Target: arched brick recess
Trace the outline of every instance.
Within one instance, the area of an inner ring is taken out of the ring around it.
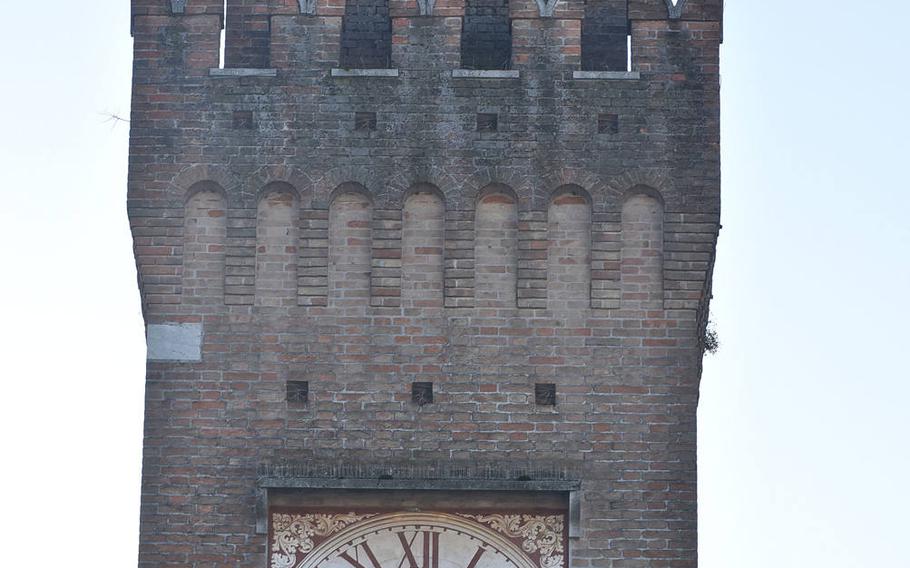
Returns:
[[[182,294],[182,303],[195,306],[210,305],[219,305],[223,303],[225,254],[227,231],[227,207],[223,189],[216,182],[202,181],[193,185],[188,192],[189,197],[185,206],[184,223]]]
[[[313,210],[313,185],[311,177],[302,170],[293,166],[271,165],[254,170],[247,178],[242,194],[238,199],[237,221],[229,226],[229,230],[237,234],[232,240],[236,245],[229,248],[227,299],[229,303],[243,304],[260,303],[255,297],[255,287],[245,283],[256,281],[256,276],[252,272],[258,269],[258,263],[250,263],[249,256],[242,253],[252,250],[258,256],[259,217],[263,200],[269,193],[284,192],[293,196],[296,214],[293,223],[293,233],[297,239],[294,246],[298,253],[296,261],[288,266],[296,271],[297,301],[298,305],[325,305],[326,289],[326,258],[327,210]],[[241,235],[249,235],[252,226],[256,227],[256,240]],[[254,204],[256,218],[252,217]]]
[[[609,179],[605,185],[605,192],[606,206],[610,209],[619,211],[629,196],[640,193],[648,193],[665,204],[665,208],[674,208],[670,204],[677,201],[677,190],[669,173],[662,170],[652,169],[650,170],[633,170]]]
[[[369,304],[372,249],[372,205],[366,193],[361,187],[342,186],[330,205],[328,235],[328,291],[329,305],[338,307],[353,306],[365,306]]]
[[[467,207],[475,204],[486,188],[492,185],[503,185],[509,187],[517,197],[520,213],[537,208],[545,209],[549,193],[540,186],[531,184],[527,175],[523,175],[515,168],[502,168],[492,167],[478,169],[474,174],[458,181],[456,186],[459,190],[456,195],[470,201],[463,205]]]
[[[297,285],[298,215],[298,199],[296,193],[290,185],[282,183],[273,183],[265,188],[259,201],[257,213],[255,277],[255,304],[264,307],[285,307],[296,305]]]
[[[547,252],[547,306],[552,310],[583,309],[588,307],[590,302],[591,264],[591,200],[587,192],[578,186],[564,186],[556,191],[551,201],[547,218],[548,247]]]
[[[439,192],[431,186],[419,186],[405,200],[402,215],[402,247],[401,256],[402,272],[401,291],[403,307],[443,307],[444,228],[445,216],[445,206]]]
[[[507,186],[495,184],[487,187],[482,193],[476,207],[474,229],[475,307],[497,307],[510,308],[516,306],[518,256],[518,208],[515,193]]]
[[[614,309],[619,307],[620,295],[619,285],[620,273],[620,212],[623,192],[617,190],[597,174],[582,168],[556,168],[549,171],[543,178],[543,182],[550,187],[566,187],[575,186],[584,188],[591,201],[591,282],[590,287],[591,307],[597,309]]]
[[[276,165],[262,167],[256,170],[246,179],[246,186],[253,188],[269,188],[276,184],[282,184],[286,186],[290,186],[298,199],[299,207],[302,211],[312,206],[313,196],[313,181],[308,173],[294,166]]]
[[[226,167],[213,165],[200,164],[187,167],[175,175],[168,185],[168,193],[176,201],[182,201],[184,204],[192,197],[193,193],[205,187],[205,185],[198,185],[203,182],[213,183],[218,186],[228,200],[235,194],[240,192],[241,184],[237,177],[230,172]],[[232,206],[229,201],[228,206]]]
[[[582,187],[590,199],[592,210],[595,215],[610,210],[610,199],[607,195],[610,191],[608,184],[597,174],[586,169],[577,167],[556,167],[548,170],[542,174],[539,180],[540,190],[534,193],[537,199],[536,205],[545,210],[549,205],[554,193],[554,188],[562,188],[572,186]]]
[[[312,185],[313,194],[312,199],[312,207],[327,209],[333,198],[337,195],[341,188],[350,184],[362,187],[370,195],[374,209],[387,207],[391,200],[388,188],[389,171],[383,168],[352,165],[339,167],[323,170],[318,169],[319,164],[314,164],[314,169],[310,173],[313,180]]]
[[[623,204],[622,213],[622,243],[621,276],[622,304],[623,309],[638,310],[661,309],[663,305],[663,204],[652,194],[640,191],[630,195]]]

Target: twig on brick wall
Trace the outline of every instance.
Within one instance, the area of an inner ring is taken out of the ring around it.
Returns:
[[[118,114],[105,111],[98,114],[104,117],[103,123],[110,123],[114,128],[119,123],[130,123],[129,120],[122,117]]]

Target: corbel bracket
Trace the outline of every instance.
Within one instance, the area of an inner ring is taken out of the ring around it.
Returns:
[[[670,19],[680,19],[687,2],[687,0],[665,0],[667,5]]]
[[[310,15],[316,15],[316,0],[298,0],[300,10],[301,14]]]
[[[573,539],[581,537],[581,506],[580,491],[574,490],[569,492],[569,513],[568,518],[569,522],[568,531],[568,537]]]
[[[559,0],[536,0],[539,11],[541,17],[552,17],[554,13]]]
[[[435,6],[435,0],[418,0],[419,15],[424,16],[432,16]]]
[[[171,0],[170,5],[171,3],[171,10],[173,14],[181,14],[185,13],[186,4],[186,0]]]

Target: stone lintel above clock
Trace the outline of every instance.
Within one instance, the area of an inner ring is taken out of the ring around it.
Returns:
[[[553,462],[546,461],[510,462],[471,462],[450,460],[438,462],[407,461],[393,462],[373,462],[345,461],[328,463],[324,462],[291,462],[261,463],[258,469],[259,485],[263,487],[338,488],[444,489],[474,489],[480,487],[490,490],[518,490],[569,491],[578,489],[582,473],[582,463],[569,460]]]
[[[574,480],[515,480],[441,479],[334,479],[291,477],[261,477],[259,481],[259,487],[269,489],[287,488],[306,489],[361,489],[368,490],[381,489],[394,490],[461,491],[545,491],[566,492],[580,490],[580,481]]]
[[[262,463],[258,470],[258,485],[260,492],[257,532],[264,534],[268,531],[269,511],[276,507],[338,507],[422,511],[462,509],[467,502],[469,507],[489,511],[506,507],[510,510],[534,510],[547,509],[566,513],[566,534],[571,539],[580,535],[580,514],[581,464],[570,461],[554,462],[496,463],[463,462],[454,460],[442,462],[407,461],[394,463],[382,462],[294,462]]]

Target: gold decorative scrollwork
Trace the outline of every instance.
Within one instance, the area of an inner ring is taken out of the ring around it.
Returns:
[[[314,548],[313,536],[327,537],[343,529],[349,525],[374,516],[374,514],[357,514],[353,513],[337,514],[307,514],[303,515],[280,513],[274,513],[272,517],[273,534],[271,568],[291,568],[297,560],[297,553],[307,554]]]
[[[562,515],[504,515],[500,514],[478,515],[469,515],[465,514],[464,517],[470,518],[491,528],[511,538],[523,540],[522,547],[525,552],[539,554],[541,568],[562,568],[564,564],[564,548],[563,541],[564,521]]]

